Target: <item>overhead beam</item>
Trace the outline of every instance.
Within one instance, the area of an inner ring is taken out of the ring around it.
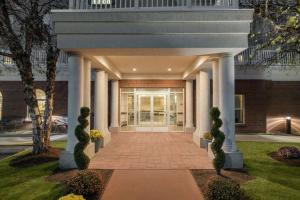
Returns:
[[[192,64],[183,74],[183,77],[181,77],[185,80],[190,79],[192,75],[196,72],[200,70],[201,66],[211,57],[209,56],[199,56]]]
[[[104,56],[94,56],[93,58],[101,65],[100,68],[112,75],[114,79],[122,79],[122,75],[119,71],[114,65],[111,61]]]

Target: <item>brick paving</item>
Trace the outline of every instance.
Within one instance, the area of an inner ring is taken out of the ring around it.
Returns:
[[[90,166],[91,169],[213,169],[210,158],[209,159],[205,150],[199,148],[193,143],[191,134],[175,133],[119,133],[117,134],[113,134],[112,138],[112,142],[102,149],[100,151],[91,161]]]

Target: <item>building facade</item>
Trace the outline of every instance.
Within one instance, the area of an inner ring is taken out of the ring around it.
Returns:
[[[243,62],[243,57],[234,57],[248,48],[248,37],[253,10],[239,9],[237,0],[160,0],[156,1],[140,0],[91,0],[69,0],[69,10],[52,10],[55,31],[58,39],[58,47],[66,52],[60,57],[54,115],[68,115],[68,143],[66,152],[61,156],[61,162],[66,167],[74,167],[73,151],[76,140],[74,133],[77,117],[82,106],[92,107],[91,126],[104,132],[104,144],[110,143],[112,132],[132,131],[137,132],[173,132],[192,133],[195,143],[199,145],[201,136],[210,130],[211,124],[209,113],[211,107],[219,107],[224,124],[222,128],[226,136],[224,147],[229,162],[227,168],[242,168],[242,155],[236,149],[235,132],[252,133],[256,132],[281,131],[280,125],[287,115],[298,121],[300,107],[297,100],[300,95],[299,76],[295,72],[287,76],[275,68],[269,72],[250,69],[246,70],[239,67]],[[23,102],[21,85],[13,72],[4,72],[0,79],[1,105],[1,117],[26,117],[26,107]],[[41,78],[37,88],[43,90],[44,84]],[[2,58],[5,65],[13,64],[7,58]],[[299,131],[299,125],[294,123],[293,132]],[[40,90],[40,102],[42,110],[43,95]]]

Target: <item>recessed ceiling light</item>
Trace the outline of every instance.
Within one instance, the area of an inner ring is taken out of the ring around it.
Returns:
[[[168,68],[168,71],[171,72],[173,70],[170,68]]]
[[[134,72],[138,70],[135,68],[132,69]]]

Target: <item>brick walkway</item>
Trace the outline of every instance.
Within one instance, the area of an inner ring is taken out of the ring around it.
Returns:
[[[91,160],[90,167],[92,169],[212,169],[213,167],[206,151],[199,148],[192,142],[192,134],[174,133],[119,133],[112,136],[112,142],[103,149]]]

